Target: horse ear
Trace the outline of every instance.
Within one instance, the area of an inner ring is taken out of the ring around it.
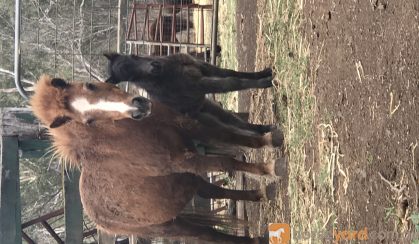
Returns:
[[[104,55],[108,60],[112,61],[120,55],[116,53],[105,53]]]
[[[51,128],[55,128],[59,127],[68,122],[71,121],[71,118],[67,116],[58,116],[60,117],[56,117],[52,123],[51,123],[49,127]]]
[[[51,85],[56,88],[64,89],[65,88],[69,85],[68,84],[65,80],[58,78],[53,78],[51,81]]]

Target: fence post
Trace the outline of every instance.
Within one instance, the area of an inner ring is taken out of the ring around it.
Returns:
[[[0,244],[18,243],[22,242],[20,195],[19,184],[19,147],[24,150],[28,150],[31,156],[43,153],[43,149],[50,144],[46,141],[41,140],[47,138],[45,131],[35,119],[29,108],[0,108],[0,135],[1,139],[0,176]],[[79,192],[79,182],[80,172],[76,170],[63,173],[63,180],[65,200],[66,243],[71,244],[78,244],[82,243],[83,237],[83,222],[82,207]]]
[[[16,136],[5,136],[1,135],[1,152],[0,167],[1,171],[0,178],[0,192],[1,190],[0,199],[0,243],[9,243],[13,244],[22,243],[21,226],[21,205],[20,200],[19,177],[18,139]]]
[[[62,174],[63,179],[64,197],[64,205],[65,227],[65,234],[66,232],[65,241],[66,244],[78,244],[83,243],[83,214],[79,191],[79,184],[80,172],[77,170],[67,170],[63,169]]]
[[[30,110],[25,108],[0,108],[0,165],[0,243],[9,243],[13,244],[22,242],[21,218],[21,208],[19,182],[19,155],[18,153],[20,140],[42,138],[43,132],[38,124],[34,122],[34,118],[31,114]]]

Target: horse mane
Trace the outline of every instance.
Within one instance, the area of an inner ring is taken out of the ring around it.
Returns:
[[[71,132],[72,128],[77,122],[73,121],[56,129],[48,128],[55,118],[66,114],[66,109],[65,98],[62,90],[53,87],[51,83],[52,79],[49,75],[42,75],[35,86],[35,92],[31,97],[29,103],[34,114],[48,130],[49,135],[52,137],[52,146],[49,150],[52,154],[52,158],[58,158],[61,163],[65,166],[76,167],[80,166],[80,154],[74,151],[72,144],[74,144],[73,140],[77,140],[77,138],[71,138],[68,132]]]

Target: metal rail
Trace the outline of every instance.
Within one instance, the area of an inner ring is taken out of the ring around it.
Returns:
[[[20,5],[21,1],[20,0],[16,0],[15,3],[15,30],[14,51],[14,72],[15,84],[18,91],[21,96],[26,100],[28,100],[28,96],[22,85],[21,80],[20,68],[21,64],[20,49],[20,30],[21,26],[20,23],[21,19],[20,16],[21,10]]]
[[[26,222],[21,225],[22,231],[22,236],[24,240],[31,244],[37,243],[33,241],[24,231],[24,229],[39,223],[45,228],[55,241],[59,244],[63,244],[64,242],[54,230],[51,226],[47,221],[50,219],[60,216],[64,215],[64,209],[63,208],[59,209],[34,219]],[[82,237],[84,238],[95,235],[97,233],[97,229],[95,228],[90,230],[83,233]]]
[[[189,47],[206,48],[210,48],[210,45],[206,44],[202,44],[186,43],[177,43],[169,42],[151,41],[146,41],[140,40],[136,41],[132,40],[127,40],[126,43],[130,44],[134,44],[153,45],[160,45],[171,47]]]
[[[213,65],[216,65],[216,55],[217,43],[218,25],[218,14],[219,0],[213,0],[213,6],[212,25],[211,46],[211,59],[210,63]]]
[[[158,9],[161,7],[165,9],[171,9],[174,7],[177,9],[198,8],[209,9],[211,9],[214,7],[212,5],[188,4],[184,4],[186,5],[180,4],[154,4],[146,3],[148,4],[140,3],[134,3],[133,8],[136,9],[142,9],[151,8]]]

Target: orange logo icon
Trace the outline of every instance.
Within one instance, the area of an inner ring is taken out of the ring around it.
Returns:
[[[279,223],[272,223],[274,224],[269,224],[268,228],[269,232],[269,244],[288,244],[290,241],[291,237],[290,228],[289,224]]]

